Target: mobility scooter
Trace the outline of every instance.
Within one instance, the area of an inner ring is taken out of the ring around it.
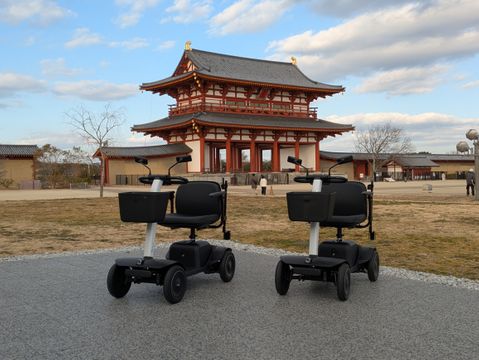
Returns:
[[[302,164],[302,160],[289,156],[288,162],[301,166],[306,170],[306,176],[297,176],[294,180],[299,183],[312,183],[312,192],[291,192],[287,193],[288,214],[291,221],[310,222],[309,255],[303,256],[290,255],[281,257],[277,265],[275,275],[275,284],[277,292],[281,295],[285,295],[289,291],[291,279],[335,282],[338,298],[342,301],[346,301],[350,294],[350,272],[367,272],[369,280],[373,282],[377,280],[379,273],[379,257],[375,248],[361,246],[352,241],[343,240],[343,228],[362,228],[369,227],[369,240],[375,240],[375,234],[372,229],[373,211],[373,182],[367,187],[361,182],[349,181],[343,176],[331,176],[331,169],[338,165],[352,161],[352,156],[341,158],[328,170],[328,174],[315,174],[309,175],[308,170]],[[320,226],[337,228],[336,240],[324,241],[319,244]]]
[[[143,257],[116,258],[115,264],[110,268],[107,279],[108,290],[113,297],[120,298],[127,294],[132,283],[151,283],[163,286],[163,292],[167,301],[173,304],[181,301],[186,291],[187,277],[199,273],[218,273],[224,282],[232,281],[235,270],[235,258],[230,248],[212,245],[205,241],[196,241],[196,230],[207,228],[217,228],[222,227],[224,240],[230,240],[230,232],[226,230],[227,182],[223,180],[222,184],[210,181],[190,181],[183,177],[169,175],[171,168],[180,163],[191,161],[191,156],[181,156],[176,158],[176,163],[169,168],[167,175],[152,175],[146,158],[135,158],[136,162],[146,167],[150,173],[146,176],[140,177],[139,181],[144,184],[151,184],[150,192],[126,192],[118,194],[121,220],[125,222],[147,223]],[[173,229],[182,228],[190,229],[189,240],[175,242],[170,246],[165,259],[153,258],[157,224]],[[179,184],[175,196],[174,191],[160,192],[161,185]],[[170,201],[171,213],[165,214]],[[176,212],[173,212],[173,199],[175,203]]]

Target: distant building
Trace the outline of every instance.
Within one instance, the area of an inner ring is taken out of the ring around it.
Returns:
[[[24,188],[24,187],[28,188],[34,186],[30,184],[35,180],[35,156],[38,150],[37,145],[10,145],[0,144],[0,179],[9,179],[13,180],[12,186]]]
[[[318,119],[316,110],[310,103],[319,98],[323,98],[346,91],[342,86],[324,84],[310,79],[301,72],[293,57],[291,63],[247,58],[192,49],[188,42],[176,68],[170,77],[140,85],[142,90],[162,95],[167,94],[175,100],[175,104],[170,105],[169,116],[152,122],[134,125],[131,130],[162,138],[170,144],[187,144],[191,149],[192,162],[188,166],[188,173],[230,173],[296,170],[300,168],[287,162],[287,156],[301,157],[304,165],[316,171],[320,169],[320,141],[326,137],[339,135],[354,129],[352,125],[340,124]],[[266,163],[265,157],[272,159]]]
[[[377,175],[377,179],[388,178],[392,178],[396,180],[419,180],[442,179],[443,175],[448,179],[459,179],[464,178],[465,174],[470,168],[474,166],[474,155],[437,154],[403,154],[399,155],[391,154],[382,154],[379,159],[384,165]],[[371,155],[364,153],[336,152],[320,151],[321,163],[321,171],[326,172],[330,166],[334,164],[337,159],[350,155],[353,156],[353,162],[337,166],[333,171],[336,173],[346,174],[349,179],[355,179],[360,180],[372,178],[371,161]]]
[[[105,184],[112,185],[134,185],[138,184],[138,177],[145,175],[146,168],[134,161],[134,157],[143,157],[149,160],[149,166],[154,174],[162,174],[167,173],[168,168],[175,162],[175,157],[177,156],[190,154],[193,150],[186,145],[178,142],[178,144],[171,144],[154,146],[136,147],[104,147],[95,152],[94,157],[105,160]],[[188,172],[189,163],[183,163],[172,169],[172,173],[181,174]]]

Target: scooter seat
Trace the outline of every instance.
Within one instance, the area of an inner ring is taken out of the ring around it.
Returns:
[[[361,223],[366,220],[367,216],[366,214],[357,214],[355,215],[334,215],[329,218],[329,221],[320,223],[321,226],[336,227],[355,227],[356,225]]]
[[[220,216],[219,214],[197,215],[187,215],[174,213],[172,214],[166,214],[163,221],[158,223],[161,225],[172,228],[202,228],[214,223],[219,220]]]

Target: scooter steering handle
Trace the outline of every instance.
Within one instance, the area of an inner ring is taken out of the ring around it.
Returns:
[[[164,183],[165,185],[176,184],[185,184],[189,182],[190,181],[186,178],[177,176],[171,176],[173,177],[169,177],[169,179],[165,180]]]
[[[294,181],[300,183],[307,183],[312,184],[315,179],[319,179],[326,183],[342,183],[347,182],[347,179],[343,177],[339,176],[333,176],[320,174],[316,174],[314,175],[302,176],[298,176],[294,178]]]
[[[180,184],[184,184],[188,183],[189,180],[186,178],[177,176],[161,175],[147,175],[149,176],[145,176],[139,177],[139,181],[144,184],[152,184],[155,179],[161,179],[164,185]]]

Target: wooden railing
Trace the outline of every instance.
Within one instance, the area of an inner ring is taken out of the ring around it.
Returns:
[[[171,116],[194,113],[201,112],[213,112],[236,113],[255,114],[262,115],[279,116],[290,117],[317,118],[317,107],[309,107],[309,109],[305,111],[280,108],[276,109],[270,104],[266,107],[262,106],[258,106],[258,104],[240,105],[229,104],[225,105],[206,103],[201,103],[199,104],[193,104],[190,106],[178,106],[174,104],[169,105],[169,115]]]

